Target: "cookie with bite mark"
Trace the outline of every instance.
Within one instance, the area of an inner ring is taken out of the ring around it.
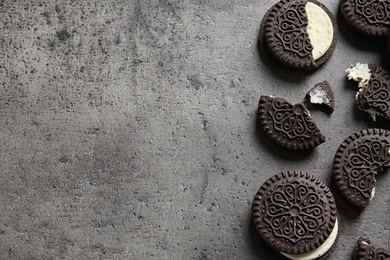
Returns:
[[[335,155],[333,165],[333,177],[338,188],[344,197],[352,204],[359,208],[363,208],[367,207],[375,194],[376,175],[386,167],[390,166],[390,131],[382,129],[374,128],[360,131],[351,135],[342,142]]]
[[[375,122],[377,116],[382,116],[389,120],[390,120],[390,73],[378,65],[361,63],[358,63],[351,66],[346,70],[348,79],[351,80],[357,81],[359,89],[355,97],[357,107],[362,110],[370,114]]]

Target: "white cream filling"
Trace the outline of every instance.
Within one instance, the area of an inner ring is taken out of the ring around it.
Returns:
[[[372,200],[375,195],[375,187],[373,187],[371,191],[370,202]]]
[[[309,94],[310,96],[310,102],[314,104],[318,104],[329,103],[329,99],[326,97],[326,93],[323,91],[319,89],[315,89]]]
[[[307,32],[309,36],[310,41],[313,47],[312,54],[313,59],[317,60],[323,56],[328,50],[332,44],[334,31],[332,23],[330,18],[326,12],[318,5],[308,1],[305,6],[305,10],[307,15],[308,21]]]
[[[337,237],[338,231],[338,220],[336,219],[334,227],[331,233],[324,243],[317,248],[307,253],[301,254],[293,254],[281,253],[285,256],[291,259],[296,260],[313,260],[318,258],[325,254],[332,246],[334,243]]]
[[[368,87],[368,83],[370,79],[371,75],[370,70],[367,64],[358,63],[353,66],[349,67],[346,71],[348,74],[347,76],[349,80],[353,80],[359,82],[358,84],[359,90],[356,94],[355,96],[355,100],[357,100],[360,93],[362,89]],[[373,108],[368,108],[370,109],[362,110],[364,111],[370,114],[370,115],[373,119],[375,122],[377,116],[382,114],[377,111]]]
[[[378,112],[373,108],[368,108],[370,109],[362,110],[370,114],[373,120],[376,121],[376,117],[379,115],[383,115],[382,114]]]
[[[348,74],[347,76],[349,80],[353,80],[359,82],[358,87],[360,88],[364,88],[368,86],[368,83],[371,76],[370,70],[367,64],[358,63],[353,66],[349,67],[346,71]]]
[[[390,157],[390,149],[389,147],[388,154]],[[390,161],[388,165],[385,166],[390,166]]]

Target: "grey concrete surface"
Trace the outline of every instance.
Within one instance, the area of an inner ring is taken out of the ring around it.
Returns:
[[[0,177],[0,259],[273,259],[253,229],[250,213],[252,199],[260,185],[273,174],[290,169],[312,172],[329,184],[337,200],[341,222],[340,238],[331,259],[350,259],[355,241],[359,235],[368,235],[377,246],[390,247],[390,178],[386,170],[379,178],[376,195],[368,208],[361,212],[349,206],[335,189],[331,177],[333,156],[339,144],[353,132],[373,126],[389,128],[389,122],[382,120],[375,122],[354,107],[355,85],[346,81],[344,69],[355,62],[372,62],[388,67],[389,57],[385,43],[367,40],[356,35],[348,29],[338,13],[338,1],[322,0],[338,18],[340,37],[334,54],[324,66],[310,73],[288,70],[257,48],[257,35],[261,18],[274,1],[202,0],[88,0],[84,1],[64,0],[1,0],[0,5]],[[288,98],[292,102],[302,102],[306,92],[316,83],[326,79],[332,84],[336,97],[336,110],[330,117],[310,106],[311,114],[328,140],[311,152],[287,152],[277,147],[259,131],[256,122],[257,101],[262,94]]]

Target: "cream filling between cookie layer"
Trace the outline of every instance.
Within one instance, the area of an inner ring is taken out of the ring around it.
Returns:
[[[323,56],[328,50],[332,44],[334,31],[332,23],[330,18],[326,12],[318,5],[308,1],[305,6],[305,10],[307,15],[308,21],[307,32],[309,36],[310,41],[313,47],[312,54],[313,59],[317,60]]]
[[[370,70],[367,64],[358,63],[353,66],[349,67],[346,71],[348,74],[347,76],[349,80],[353,80],[358,82],[359,91],[357,92],[355,96],[355,100],[357,100],[360,93],[364,88],[368,87],[368,85],[371,75]],[[364,111],[370,114],[374,121],[376,121],[376,116],[381,115],[383,115],[377,111],[373,108],[370,108],[366,109],[361,109]]]
[[[389,147],[388,154],[390,157],[390,149]],[[389,164],[385,165],[387,166],[390,166],[390,161]]]
[[[307,253],[301,254],[293,254],[281,253],[285,256],[291,259],[296,260],[313,260],[318,258],[325,254],[332,246],[334,243],[337,237],[338,231],[338,220],[336,219],[334,227],[331,233],[324,243],[314,250],[311,251]]]

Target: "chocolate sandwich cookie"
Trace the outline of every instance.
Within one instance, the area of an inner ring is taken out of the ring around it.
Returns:
[[[334,110],[335,105],[335,101],[334,94],[330,85],[328,81],[326,80],[315,84],[315,86],[311,89],[307,93],[305,97],[310,103],[320,105],[321,107],[325,107],[331,114]]]
[[[283,63],[291,67],[301,69],[313,69],[319,67],[330,57],[334,50],[337,42],[338,35],[336,22],[334,17],[327,7],[320,3],[314,0],[297,0],[293,1],[287,0],[281,0],[267,11],[261,23],[259,35],[259,45],[265,44],[274,56]]]
[[[335,182],[343,196],[352,204],[360,208],[364,208],[369,204],[375,193],[376,175],[386,167],[390,165],[390,131],[382,129],[373,128],[357,132],[351,135],[341,143],[335,155],[333,165],[333,173]]]
[[[345,71],[349,74],[347,76],[349,80],[353,80],[359,82],[358,84],[359,90],[356,95],[356,104],[358,108],[368,113],[372,116],[373,120],[376,120],[376,116],[382,116],[390,120],[390,74],[384,69],[376,65],[372,64],[357,63],[357,64],[351,66]]]
[[[255,226],[261,238],[272,248],[279,252],[284,256],[291,259],[323,259],[329,255],[338,237],[338,214],[333,196],[329,189],[323,182],[313,175],[299,171],[286,171],[275,175],[268,179],[260,188],[255,196],[252,205],[252,215]]]
[[[372,245],[369,239],[365,237],[360,237],[357,241],[355,248],[354,256],[353,260],[381,260],[390,259],[390,250],[388,250]]]
[[[325,141],[325,137],[321,133],[319,129],[311,118],[307,109],[301,103],[293,104],[289,103],[285,99],[266,96],[261,96],[259,101],[258,112],[258,118],[260,123],[267,135],[269,135],[272,140],[283,147],[290,149],[298,150],[309,149],[319,145]]]
[[[360,0],[340,0],[340,8],[343,16],[348,24],[354,29],[358,32],[369,37],[382,38],[387,36],[390,24],[390,1],[386,0],[368,0],[364,1]]]

